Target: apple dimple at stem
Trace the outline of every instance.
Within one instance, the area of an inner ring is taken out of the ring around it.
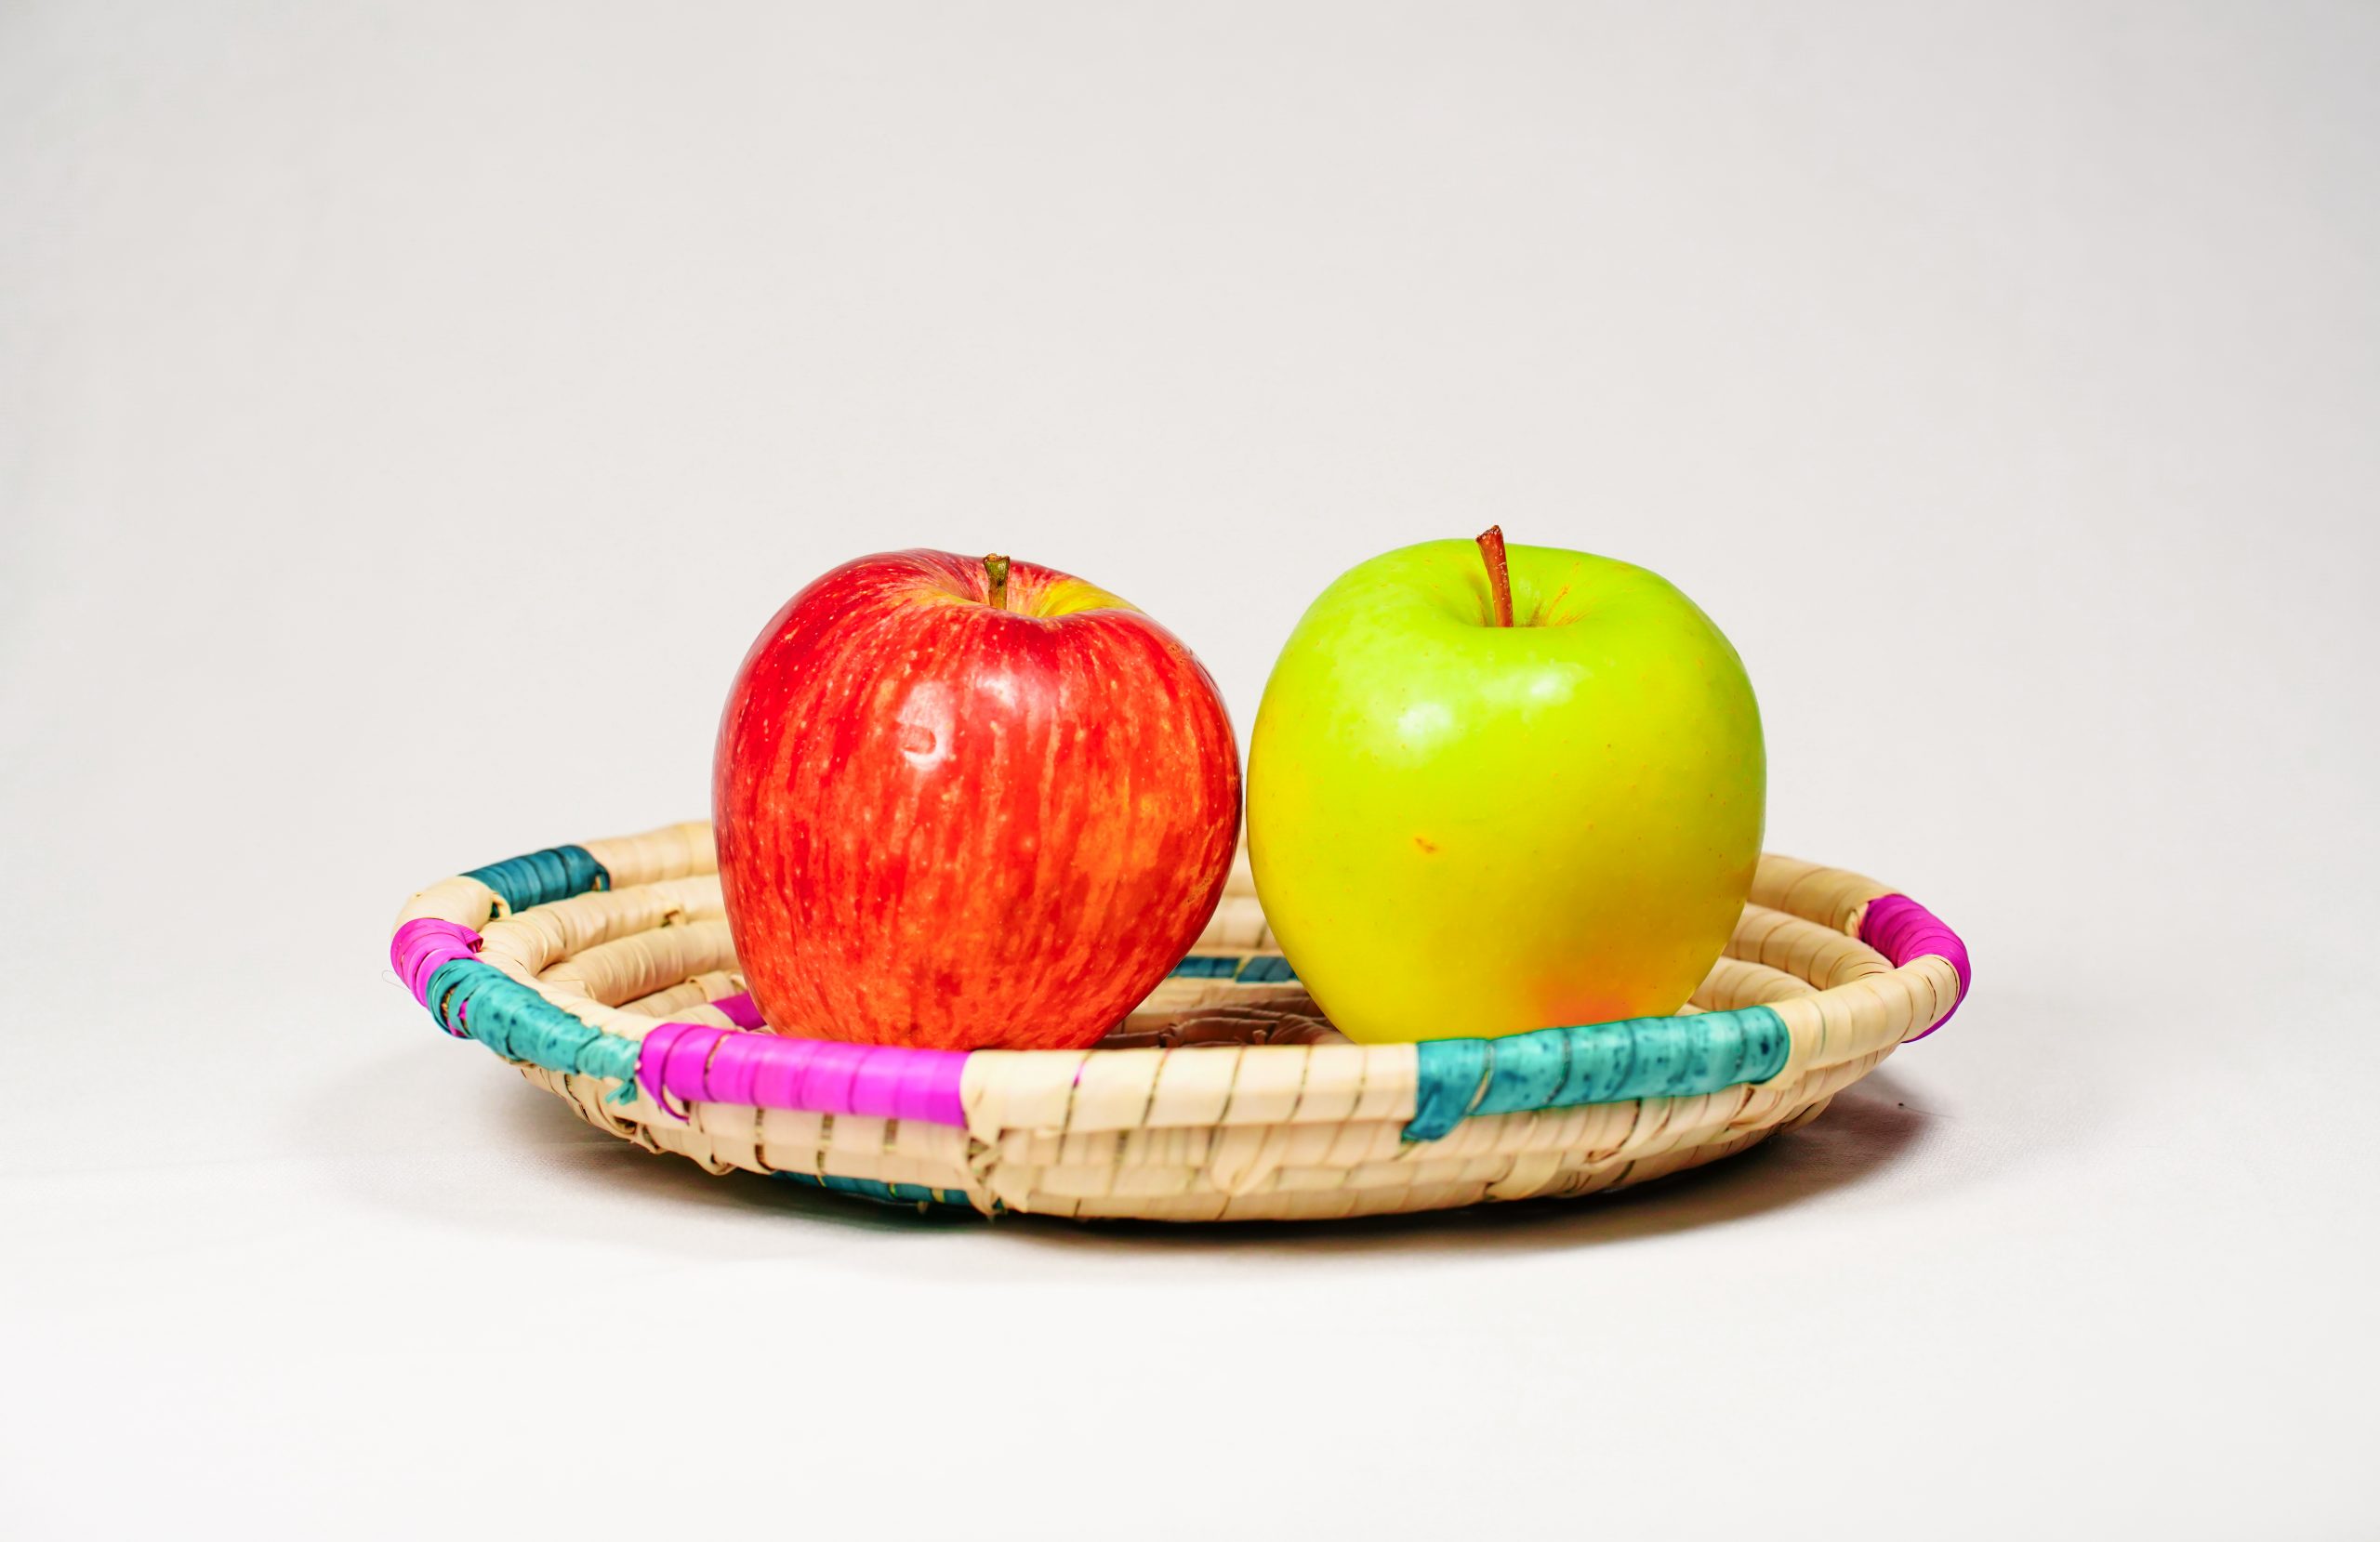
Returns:
[[[1009,557],[998,554],[989,554],[983,560],[989,582],[988,604],[995,610],[1006,610],[1006,588],[1010,564]]]
[[[1513,627],[1514,621],[1507,554],[1500,525],[1493,524],[1474,538],[1482,552],[1488,573],[1495,624],[1499,627]]]

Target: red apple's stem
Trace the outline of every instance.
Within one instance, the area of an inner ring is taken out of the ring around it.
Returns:
[[[984,560],[989,582],[989,605],[996,610],[1007,610],[1006,592],[1011,560],[1004,555],[993,554],[985,557]]]
[[[1474,539],[1482,551],[1488,573],[1496,625],[1501,627],[1512,627],[1514,620],[1506,547],[1500,525],[1492,525]]]

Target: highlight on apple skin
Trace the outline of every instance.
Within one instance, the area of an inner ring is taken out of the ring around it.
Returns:
[[[1308,608],[1276,665],[1260,706],[1250,750],[1248,812],[1254,878],[1269,922],[1290,963],[1335,1025],[1359,1042],[1488,1036],[1674,1012],[1717,959],[1743,907],[1760,854],[1765,811],[1765,755],[1757,704],[1739,657],[1714,623],[1664,578],[1621,561],[1557,548],[1505,545],[1496,531],[1478,540],[1435,540],[1381,555],[1342,574]],[[1509,573],[1504,616],[1492,571]]]
[[[714,823],[728,921],[753,1000],[774,1029],[809,1036],[946,1048],[1088,1047],[1120,1021],[1193,944],[1222,894],[1238,835],[1238,753],[1221,697],[1206,670],[1172,634],[1121,599],[1077,577],[1032,563],[912,549],[858,559],[821,576],[778,612],[745,658],[721,718],[715,765]]]

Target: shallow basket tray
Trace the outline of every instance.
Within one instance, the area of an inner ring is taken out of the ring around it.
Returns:
[[[766,1032],[736,972],[707,823],[515,857],[430,886],[404,906],[390,951],[397,975],[451,1035],[479,1039],[601,1129],[721,1173],[739,1167],[882,1199],[1071,1216],[1187,1220],[1334,1218],[1593,1193],[1642,1181],[1730,1155],[1818,1115],[1834,1094],[1949,1018],[1970,982],[1964,945],[1922,906],[1869,878],[1775,855],[1763,857],[1746,911],[1722,957],[1680,1016],[1540,1031],[1501,1039],[1359,1047],[1329,1027],[1272,942],[1243,856],[1198,946],[1115,1034],[1090,1050],[955,1052],[812,1041]]]

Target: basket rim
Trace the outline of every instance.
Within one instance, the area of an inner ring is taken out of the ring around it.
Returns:
[[[616,839],[555,847],[472,869],[416,892],[401,913],[390,956],[400,980],[451,1035],[477,1038],[514,1064],[597,1079],[615,1105],[647,1098],[670,1119],[686,1122],[698,1103],[857,1115],[952,1127],[987,1142],[1012,1129],[1083,1131],[1116,1114],[1084,1116],[1078,1104],[1101,1101],[1102,1083],[1140,1087],[1137,1113],[1116,1128],[1190,1122],[1202,1109],[1165,1107],[1170,1080],[1195,1102],[1188,1074],[1168,1074],[1174,1048],[937,1050],[802,1038],[768,1032],[746,996],[734,992],[660,1019],[572,994],[548,973],[553,961],[646,927],[698,926],[716,867],[707,822],[691,822]],[[1796,959],[1812,990],[1729,1008],[1532,1031],[1498,1039],[1443,1039],[1395,1045],[1247,1045],[1230,1052],[1256,1068],[1235,1075],[1226,1099],[1297,1062],[1301,1091],[1319,1053],[1358,1090],[1350,1112],[1401,1118],[1408,1143],[1444,1140],[1467,1121],[1504,1114],[1724,1092],[1878,1053],[1938,1030],[1965,996],[1973,978],[1964,942],[1914,899],[1857,874],[1772,854],[1763,856],[1745,916]],[[1278,958],[1261,949],[1194,949],[1176,971],[1202,960]]]

